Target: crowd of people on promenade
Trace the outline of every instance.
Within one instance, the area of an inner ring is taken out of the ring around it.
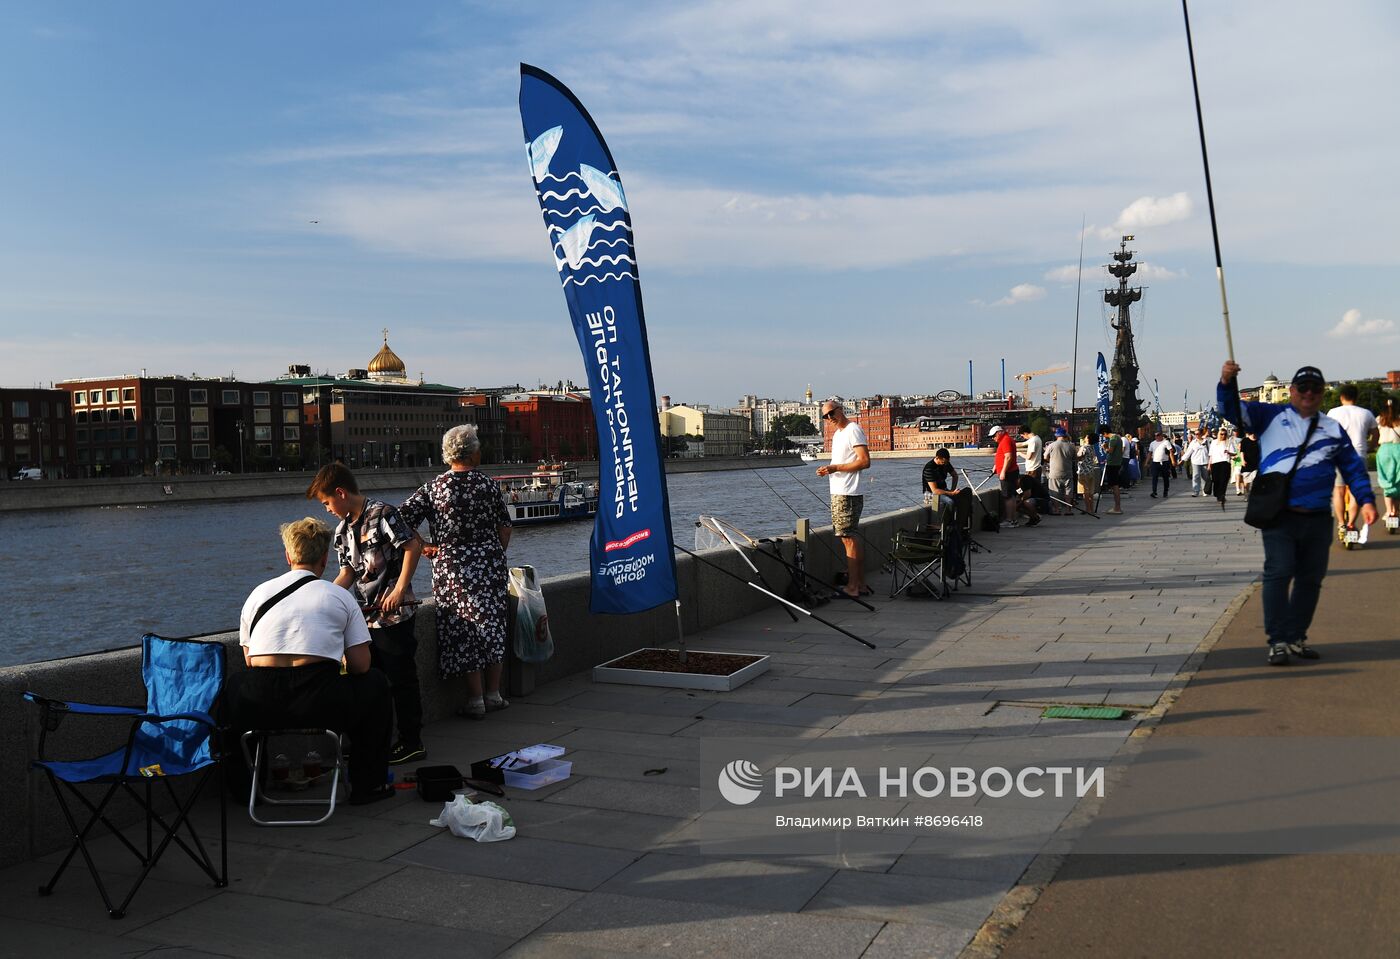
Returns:
[[[1269,665],[1286,665],[1293,658],[1318,659],[1307,637],[1326,570],[1334,522],[1339,539],[1380,520],[1365,461],[1372,444],[1378,442],[1376,463],[1389,526],[1400,526],[1400,418],[1390,401],[1379,417],[1357,404],[1358,392],[1352,384],[1339,389],[1339,405],[1322,414],[1325,379],[1316,367],[1304,366],[1292,377],[1288,403],[1241,402],[1237,382],[1240,367],[1231,360],[1223,365],[1216,398],[1222,424],[1173,436],[1159,430],[1145,446],[1137,437],[1107,428],[1075,438],[1058,426],[1049,445],[1026,425],[993,426],[989,433],[996,445],[992,472],[999,484],[1002,529],[1038,525],[1043,515],[1097,514],[1096,507],[1111,493],[1110,515],[1122,515],[1122,491],[1150,478],[1150,498],[1169,497],[1172,478],[1189,480],[1193,497],[1214,498],[1223,511],[1230,495],[1252,496],[1245,520],[1261,530],[1264,549],[1263,600]],[[858,527],[863,500],[863,473],[870,465],[868,441],[859,424],[849,419],[839,403],[827,401],[820,415],[834,425],[831,461],[816,472],[829,478],[834,529],[846,548],[848,596],[866,592]],[[936,514],[952,508],[960,480],[947,449],[938,449],[921,472],[921,489]]]
[[[456,714],[476,720],[509,706],[500,691],[508,621],[506,550],[513,526],[497,483],[480,470],[481,448],[475,424],[451,428],[442,439],[443,461],[451,466],[396,507],[361,493],[352,471],[338,463],[320,469],[305,494],[338,520],[335,528],[311,516],[280,528],[288,572],[256,587],[243,606],[239,630],[246,669],[230,677],[225,697],[228,725],[234,730],[327,727],[346,732],[354,745],[349,759],[350,803],[359,805],[391,797],[387,767],[425,758],[414,617],[418,604],[411,582],[421,557],[431,559],[439,670],[443,678],[466,677],[467,697]],[[340,565],[334,581],[322,580],[332,545]],[[425,522],[430,532],[426,541],[418,530]]]

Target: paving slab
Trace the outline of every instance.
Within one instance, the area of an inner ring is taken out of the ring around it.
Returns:
[[[337,903],[339,908],[366,915],[380,916],[487,934],[509,941],[519,939],[579,899],[584,893],[535,883],[524,883],[409,866]]]
[[[615,955],[655,952],[677,957],[760,956],[770,959],[859,959],[883,926],[879,921],[858,920],[848,921],[804,914],[775,914],[728,905],[621,896],[597,892],[589,894],[539,929],[531,938],[571,942],[587,948],[609,950]]]
[[[798,866],[766,859],[748,860],[731,860],[660,853],[652,853],[641,858],[606,882],[599,891],[620,895],[730,905],[781,913],[798,911],[835,875],[835,870]]]
[[[519,836],[504,842],[481,844],[443,832],[440,836],[395,858],[397,863],[451,872],[585,891],[594,889],[635,860],[638,856],[631,852],[573,843]]]
[[[969,930],[969,937],[1006,893],[1008,883],[1001,881],[979,881],[932,876],[857,873],[844,870],[837,873],[804,909],[804,913],[835,917],[895,922],[936,923]]]
[[[421,922],[409,922],[342,909],[228,893],[189,908],[145,926],[141,937],[176,945],[197,942],[201,948],[218,955],[244,957],[293,956],[382,957],[387,943],[410,944],[421,955],[448,955],[487,959],[509,948],[513,939],[476,932],[466,937],[458,930]]]

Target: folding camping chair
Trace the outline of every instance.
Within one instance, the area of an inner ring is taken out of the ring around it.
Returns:
[[[891,570],[890,599],[902,594],[915,595],[929,595],[937,599],[946,598],[949,593],[948,583],[943,574],[944,558],[944,531],[951,520],[945,511],[934,511],[939,526],[912,530],[902,529],[895,531],[889,556]]]
[[[37,757],[30,767],[44,770],[73,836],[73,844],[48,883],[38,889],[41,896],[49,896],[75,855],[81,852],[111,918],[122,918],[133,897],[173,840],[220,887],[227,886],[227,825],[222,766],[212,714],[223,687],[225,675],[225,651],[221,643],[162,638],[148,633],[142,639],[142,672],[147,692],[146,708],[68,703],[26,692],[23,698],[39,706],[41,723]],[[68,715],[129,719],[125,745],[90,759],[58,761],[44,758],[47,738]],[[114,907],[87,845],[88,836],[100,820],[141,863],[143,868],[120,905]],[[216,770],[220,809],[220,868],[217,872],[188,817],[203,787]],[[140,804],[145,815],[146,839],[144,852],[132,843],[107,816],[108,803],[120,790]],[[92,815],[81,827],[64,794],[65,787]],[[198,774],[185,800],[178,798],[171,779]],[[78,788],[81,784],[105,786],[96,805]],[[155,799],[168,797],[176,813],[170,820],[155,808]],[[162,830],[161,842],[153,848],[153,824]],[[165,787],[162,795],[153,795],[157,780]],[[194,848],[178,833],[184,828]]]
[[[240,740],[244,760],[251,774],[251,781],[248,804],[249,817],[255,824],[263,826],[311,826],[323,824],[331,818],[336,808],[343,772],[346,768],[342,735],[333,730],[322,728],[300,728],[296,729],[252,729],[243,733]],[[325,771],[310,779],[307,784],[326,775],[330,776],[328,798],[276,799],[264,790],[263,775],[267,769],[266,754],[269,739],[292,736],[324,739],[329,761],[324,767]],[[263,818],[257,812],[258,805],[275,806],[308,806],[325,807],[323,812],[315,818],[291,819]]]

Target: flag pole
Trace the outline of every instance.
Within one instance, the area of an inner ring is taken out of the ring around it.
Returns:
[[[1213,196],[1213,191],[1208,158],[1190,24],[1186,0],[1182,0],[1183,13],[1191,72],[1199,137],[1203,163],[1216,266],[1229,360],[1234,363],[1235,358],[1224,275]]]

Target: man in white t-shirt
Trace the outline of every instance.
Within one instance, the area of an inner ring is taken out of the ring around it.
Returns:
[[[1175,454],[1173,445],[1166,437],[1164,431],[1158,430],[1150,447],[1152,490],[1150,497],[1156,499],[1159,479],[1161,480],[1163,499],[1168,496],[1172,469],[1175,464]]]
[[[1328,411],[1326,415],[1340,422],[1361,459],[1365,461],[1372,441],[1378,437],[1378,423],[1373,413],[1367,408],[1357,405],[1358,391],[1355,385],[1349,383],[1342,386],[1339,391],[1340,405]],[[1358,505],[1352,499],[1349,510],[1346,498],[1346,485],[1340,472],[1337,471],[1333,494],[1333,514],[1337,519],[1340,532],[1344,534],[1346,529],[1355,527]]]
[[[309,517],[280,527],[289,572],[256,587],[241,610],[239,633],[246,669],[230,675],[226,689],[226,709],[235,742],[248,729],[326,728],[350,735],[354,747],[349,765],[350,803],[360,805],[392,797],[393,789],[386,786],[392,716],[389,681],[383,672],[371,667],[369,630],[355,598],[346,590],[322,578],[333,533],[322,521]],[[241,762],[229,771],[235,787],[247,785]]]
[[[857,529],[863,506],[865,483],[863,473],[870,465],[867,437],[860,426],[847,418],[840,403],[826,400],[821,407],[821,419],[830,420],[835,429],[831,441],[831,461],[817,469],[817,475],[828,477],[831,497],[831,510],[835,535],[842,540],[847,560],[847,584],[838,591],[838,596],[857,597],[873,592],[865,586],[863,575],[863,555]]]

